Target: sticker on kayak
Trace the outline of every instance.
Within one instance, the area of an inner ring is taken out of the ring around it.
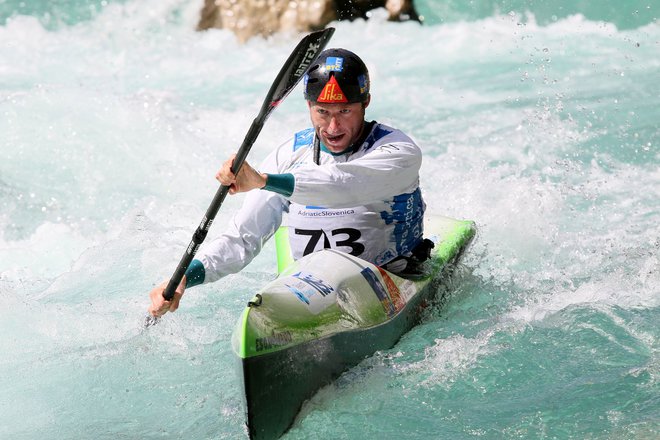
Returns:
[[[406,303],[418,292],[418,289],[413,281],[404,279],[399,285],[400,292]]]
[[[302,302],[306,304],[312,314],[317,314],[324,310],[330,305],[335,304],[336,293],[334,288],[325,281],[315,277],[311,274],[304,272],[299,272],[287,277],[284,285]]]
[[[398,286],[394,282],[386,271],[380,267],[377,267],[384,281],[388,292],[389,292],[396,311],[400,311],[405,305],[407,301],[407,298],[403,297]]]
[[[365,267],[361,272],[362,276],[365,278],[380,301],[388,317],[391,317],[397,313],[403,305],[402,304],[398,289],[395,285],[396,291],[397,302],[395,302],[391,291],[388,290],[378,278],[376,274],[369,267]]]
[[[282,332],[280,333],[275,333],[270,336],[260,338],[256,338],[255,343],[255,348],[257,352],[266,350],[289,344],[294,340],[290,332]]]

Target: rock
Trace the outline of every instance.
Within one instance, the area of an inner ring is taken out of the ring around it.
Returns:
[[[353,20],[359,18],[367,19],[367,12],[376,8],[385,7],[389,13],[389,19],[395,21],[415,20],[420,21],[412,0],[205,0],[197,30],[216,28],[231,29],[241,42],[257,35],[265,36],[284,31],[308,32],[321,29],[334,20]]]

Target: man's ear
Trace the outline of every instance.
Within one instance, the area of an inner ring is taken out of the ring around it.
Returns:
[[[366,100],[366,101],[363,102],[363,108],[366,109],[370,103],[371,95],[369,94]]]

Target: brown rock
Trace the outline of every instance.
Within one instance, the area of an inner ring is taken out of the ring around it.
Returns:
[[[390,20],[397,21],[414,20],[419,21],[419,17],[414,8],[413,0],[205,0],[197,29],[222,28],[232,30],[242,42],[256,35],[267,36],[277,32],[286,31],[307,32],[324,28],[329,23],[335,20],[353,20],[359,18],[367,19],[367,11],[384,6],[388,11]]]

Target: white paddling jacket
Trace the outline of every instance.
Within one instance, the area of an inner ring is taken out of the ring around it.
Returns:
[[[264,244],[275,232],[282,223],[283,213],[287,212],[290,244],[294,259],[324,248],[331,248],[349,253],[378,265],[382,265],[400,256],[409,256],[414,248],[422,241],[424,204],[419,187],[419,173],[422,157],[420,148],[401,131],[375,122],[367,123],[364,135],[349,152],[333,154],[317,141],[314,130],[310,128],[296,133],[293,139],[279,147],[265,159],[259,170],[268,175],[268,182],[264,190],[248,192],[244,203],[229,225],[226,231],[202,247],[186,273],[188,286],[215,281],[226,275],[240,271],[258,254]]]

